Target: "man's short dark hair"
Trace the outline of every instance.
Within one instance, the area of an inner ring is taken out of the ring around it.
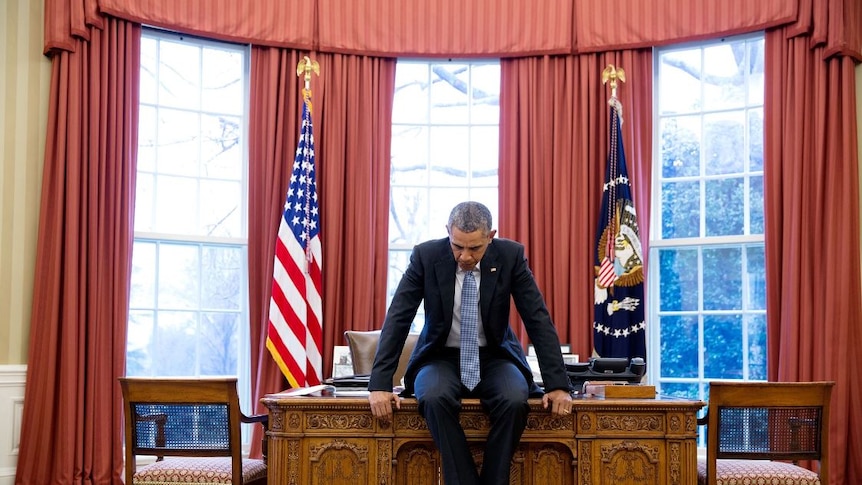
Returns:
[[[466,233],[473,232],[480,229],[485,235],[492,230],[492,217],[488,208],[484,205],[478,202],[473,201],[461,202],[453,208],[450,214],[448,222],[448,227],[450,230],[454,227]]]

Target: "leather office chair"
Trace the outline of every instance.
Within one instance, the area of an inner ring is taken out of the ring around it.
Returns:
[[[828,445],[829,407],[833,382],[780,383],[774,382],[711,382],[706,416],[698,420],[698,424],[707,424],[707,445],[706,458],[698,460],[698,485],[723,485],[749,483],[808,485],[829,485]],[[817,472],[798,465],[801,460],[817,462]]]
[[[362,331],[346,330],[344,334],[346,340],[349,348],[354,374],[358,376],[363,375],[370,375],[380,336],[380,330]],[[393,377],[393,387],[402,385],[400,384],[406,370],[407,364],[415,346],[418,336],[417,334],[408,334],[400,357],[398,366]]]
[[[143,378],[121,377],[120,382],[124,399],[125,425],[125,481],[126,485],[143,484],[151,485],[176,483],[256,485],[266,484],[267,474],[265,459],[246,459],[242,458],[241,423],[260,423],[266,428],[268,415],[246,416],[240,410],[236,378]],[[156,456],[156,462],[138,467],[136,461],[138,455]]]

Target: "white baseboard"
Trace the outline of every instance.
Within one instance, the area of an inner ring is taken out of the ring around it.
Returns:
[[[26,375],[27,365],[0,365],[0,485],[14,485],[19,448]]]

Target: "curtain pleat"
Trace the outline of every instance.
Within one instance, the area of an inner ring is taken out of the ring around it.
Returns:
[[[571,343],[574,351],[585,358],[592,353],[593,265],[597,226],[609,144],[608,109],[609,88],[601,84],[601,72],[609,63],[625,69],[628,82],[619,88],[618,95],[624,107],[623,139],[625,144],[642,242],[648,242],[650,184],[652,117],[651,113],[652,67],[651,50],[502,60],[501,72],[499,235],[524,242],[529,261],[563,342]],[[527,337],[514,314],[513,323],[524,343]]]
[[[831,484],[862,483],[862,442],[862,415],[857,352],[862,347],[860,269],[859,175],[854,61],[849,57],[826,58],[821,47],[813,49],[808,37],[790,37],[786,29],[777,29],[766,34],[764,176],[765,243],[767,291],[768,375],[770,381],[834,380],[829,446]]]
[[[16,484],[118,484],[123,465],[122,444],[122,399],[117,379],[125,373],[126,326],[129,298],[136,170],[140,28],[122,20],[106,21],[106,30],[90,30],[90,42],[78,41],[73,52],[61,52],[53,57],[51,86],[31,324],[27,384],[25,391]]]

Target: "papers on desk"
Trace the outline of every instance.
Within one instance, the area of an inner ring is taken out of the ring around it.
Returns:
[[[369,395],[369,390],[362,388],[336,388],[335,393],[336,397],[362,397],[367,398]]]
[[[272,395],[272,397],[294,397],[301,396],[324,397],[330,397],[335,395],[336,387],[328,384],[322,384],[320,385],[288,389]]]

